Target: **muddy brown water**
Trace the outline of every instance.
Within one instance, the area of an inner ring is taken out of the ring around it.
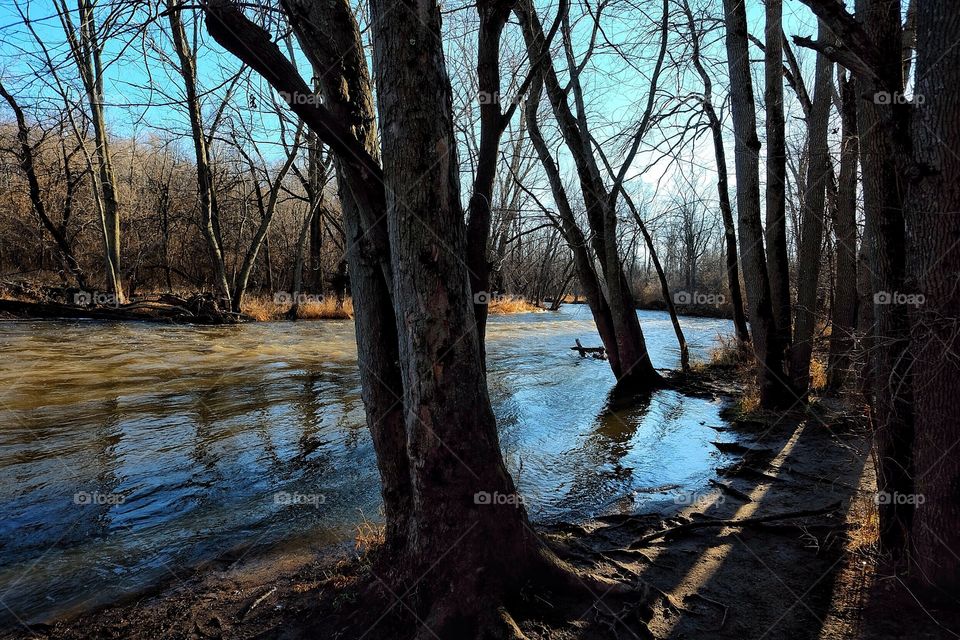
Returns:
[[[363,420],[352,321],[261,323],[223,328],[80,321],[0,322],[0,628],[47,620],[67,612],[81,611],[185,575],[185,568],[228,553],[234,557],[279,544],[304,544],[321,549],[349,543],[359,522],[378,519],[379,489],[373,449]],[[617,409],[608,403],[613,379],[606,362],[580,358],[569,348],[577,337],[587,346],[600,344],[587,307],[569,304],[559,312],[492,317],[488,329],[489,384],[505,458],[535,522],[576,521],[607,513],[654,509],[681,501],[700,489],[726,457],[709,442],[725,437],[709,427],[722,425],[720,404],[662,389],[645,401]],[[680,358],[667,314],[641,311],[640,316],[655,366],[676,369]],[[718,337],[733,333],[729,320],[682,318],[693,359],[705,358]]]

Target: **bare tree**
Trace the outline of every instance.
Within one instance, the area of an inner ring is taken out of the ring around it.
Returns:
[[[738,339],[742,342],[749,341],[749,335],[740,284],[740,273],[735,226],[729,193],[728,172],[723,136],[723,125],[715,109],[713,102],[713,85],[712,80],[701,58],[701,33],[695,24],[688,0],[684,0],[683,7],[691,41],[691,60],[703,83],[702,106],[710,127],[716,165],[718,201],[723,221],[724,229],[727,282],[731,300],[734,324]]]
[[[791,305],[788,257],[787,253],[785,197],[786,193],[786,154],[783,80],[784,76],[783,57],[782,0],[765,0],[765,45],[764,66],[765,76],[766,142],[765,233],[771,300],[779,341],[786,345],[791,344]]]
[[[795,311],[795,336],[790,352],[790,371],[795,389],[801,394],[805,393],[809,385],[810,365],[816,321],[818,291],[823,233],[826,215],[826,194],[830,171],[830,162],[827,136],[833,92],[833,64],[824,54],[818,54],[816,63],[814,95],[808,120],[807,149],[808,166],[806,176],[800,250],[798,257],[797,299]],[[821,22],[819,32],[821,40],[829,40],[829,32]]]
[[[757,359],[757,377],[759,385],[761,406],[767,408],[788,406],[792,397],[783,367],[785,345],[781,341],[773,311],[763,240],[763,230],[760,218],[759,165],[760,144],[757,135],[754,97],[749,62],[746,14],[744,0],[724,0],[726,31],[726,44],[729,69],[732,116],[735,138],[735,154],[740,252],[743,264],[750,314],[753,349]]]

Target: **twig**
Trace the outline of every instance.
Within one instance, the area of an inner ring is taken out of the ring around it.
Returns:
[[[840,503],[836,502],[826,507],[812,510],[803,510],[758,517],[739,519],[708,521],[694,521],[643,536],[629,545],[630,549],[637,548],[657,539],[694,529],[712,527],[716,528],[731,527],[740,527],[780,520],[821,515],[835,511],[840,508]]]

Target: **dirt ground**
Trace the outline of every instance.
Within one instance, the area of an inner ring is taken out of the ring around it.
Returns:
[[[958,638],[958,608],[921,608],[911,594],[877,568],[875,495],[865,419],[860,408],[834,399],[822,399],[801,410],[775,415],[731,416],[731,426],[712,428],[736,430],[740,445],[719,444],[740,461],[720,469],[709,487],[673,515],[616,514],[585,523],[557,525],[541,530],[559,555],[585,573],[598,574],[637,586],[634,597],[595,592],[573,601],[543,590],[526,592],[510,608],[524,636],[532,640],[613,638],[822,639],[859,638]],[[378,578],[370,557],[346,552],[336,559],[285,549],[237,562],[227,558],[196,569],[188,579],[163,586],[137,599],[48,625],[14,631],[8,638],[291,638],[410,638],[419,626],[404,594],[390,593]],[[740,392],[729,371],[713,368],[690,382],[677,382],[688,394],[735,397]]]

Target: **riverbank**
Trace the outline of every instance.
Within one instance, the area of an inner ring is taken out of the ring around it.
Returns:
[[[297,320],[343,320],[353,318],[353,302],[349,296],[341,299],[304,293],[302,301],[295,305],[288,294],[274,296],[252,295],[244,297],[240,314],[222,309],[211,294],[176,295],[167,293],[145,294],[123,304],[98,303],[96,298],[83,292],[74,292],[70,301],[25,296],[15,297],[0,297],[0,320],[47,320],[80,319],[210,325]],[[499,296],[490,301],[488,309],[489,315],[504,315],[544,311],[544,309],[520,297],[512,296]]]
[[[679,497],[673,514],[613,513],[578,523],[559,523],[540,528],[554,550],[579,570],[644,587],[631,597],[598,593],[573,602],[546,591],[533,593],[516,605],[518,625],[527,638],[703,637],[718,638],[853,638],[872,629],[858,612],[877,584],[875,499],[865,419],[855,400],[821,399],[804,408],[777,415],[740,412],[736,400],[747,387],[733,366],[705,366],[696,375],[675,377],[672,384],[685,394],[726,400],[728,426],[704,425],[718,431],[717,447],[737,460],[717,468],[716,475],[702,491]],[[264,551],[242,550],[188,571],[175,566],[167,583],[130,601],[9,636],[52,638],[223,638],[404,637],[417,626],[414,617],[377,579],[376,527],[366,526],[356,546],[332,555],[286,545]]]

